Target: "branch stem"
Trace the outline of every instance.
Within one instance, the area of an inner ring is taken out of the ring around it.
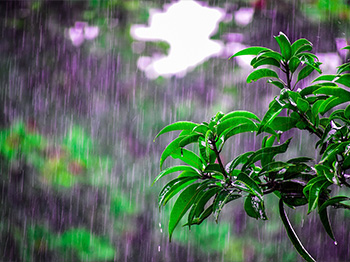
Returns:
[[[228,176],[225,169],[220,156],[220,152],[218,150],[216,146],[215,139],[211,140],[210,141],[212,145],[212,150],[213,150],[215,154],[219,165],[226,180],[228,177]]]

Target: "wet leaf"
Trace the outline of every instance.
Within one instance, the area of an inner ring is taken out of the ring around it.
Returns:
[[[229,138],[237,134],[243,133],[246,132],[254,132],[258,131],[258,125],[254,123],[244,123],[246,124],[241,124],[231,129],[228,129],[224,131],[221,135],[222,136],[224,136],[224,139],[225,141]]]
[[[308,65],[305,66],[305,67],[301,69],[302,70],[298,73],[297,82],[298,82],[303,79],[310,75],[314,70],[314,68],[312,66]]]
[[[262,51],[267,51],[272,50],[264,47],[256,46],[254,47],[249,47],[242,50],[236,53],[229,58],[230,59],[234,57],[245,55],[257,55]]]
[[[219,136],[225,131],[227,132],[233,128],[241,124],[246,124],[257,125],[250,119],[245,117],[241,117],[237,116],[236,117],[232,117],[221,122],[217,125],[217,136]]]
[[[259,122],[260,122],[260,119],[253,113],[248,111],[238,110],[229,113],[223,116],[220,120],[220,122],[222,122],[228,119],[235,117],[243,117],[255,120]]]
[[[191,171],[195,173],[199,174],[197,169],[194,168],[190,166],[184,166],[178,165],[180,166],[176,166],[170,167],[160,172],[159,174],[154,180],[152,184],[152,185],[158,181],[161,178],[169,174],[179,171]]]
[[[268,66],[270,65],[278,67],[280,67],[280,62],[273,58],[263,57],[258,57],[255,61],[254,59],[254,63],[252,63],[251,64],[253,68],[256,68],[260,66],[268,65]],[[251,61],[253,62],[253,60]]]
[[[186,138],[188,136],[184,135],[186,136],[181,136],[175,139],[169,144],[167,145],[162,154],[160,160],[160,169],[162,169],[163,164],[166,159],[175,151],[179,149],[180,145],[179,147],[180,142]]]
[[[319,212],[324,210],[325,209],[329,206],[335,205],[341,202],[350,200],[350,198],[345,196],[337,196],[332,198],[331,198],[324,202],[319,209]]]
[[[198,124],[196,123],[185,121],[180,121],[171,124],[165,127],[158,133],[154,139],[154,140],[160,136],[161,135],[168,132],[182,130],[188,130],[192,131],[194,128],[198,126]]]
[[[341,104],[350,101],[345,97],[334,97],[332,96],[322,102],[322,103],[319,107],[319,113],[323,115],[328,111],[337,106]]]
[[[324,81],[332,81],[336,78],[338,77],[335,75],[322,75],[318,77],[311,82]]]
[[[344,74],[340,76],[339,77],[337,80],[334,81],[336,82],[344,85],[348,87],[350,87],[350,74]]]
[[[306,261],[311,262],[316,262],[316,260],[309,254],[300,241],[293,228],[288,218],[286,213],[285,213],[283,201],[281,198],[279,201],[279,211],[281,219],[287,232],[287,234],[292,243],[298,252]]]
[[[297,107],[300,111],[301,113],[305,113],[309,108],[309,104],[305,99],[299,98],[297,100]]]
[[[232,201],[241,197],[241,195],[234,192],[229,191],[225,190],[221,190],[216,197],[214,202],[213,205],[213,210],[215,221],[218,222],[218,218],[221,211],[225,204],[226,204],[231,201]]]
[[[308,195],[309,195],[308,198],[309,205],[308,206],[308,214],[317,207],[320,194],[322,193],[324,189],[331,185],[332,183],[325,179],[323,180],[321,180],[314,183],[312,185],[310,188]]]
[[[290,60],[288,64],[289,66],[290,71],[293,73],[294,73],[300,64],[301,63],[300,59],[294,56],[290,59]]]
[[[281,89],[285,88],[284,84],[280,81],[276,80],[274,81],[270,79],[267,81],[267,83],[272,84],[276,86]]]
[[[235,158],[231,163],[229,168],[230,172],[236,168],[239,164],[245,164],[248,160],[249,156],[253,154],[255,152],[251,151],[249,152],[247,152],[240,155]]]
[[[281,105],[275,100],[270,104],[268,111],[265,114],[262,120],[257,134],[259,134],[265,130],[265,126],[268,126],[279,114],[282,110],[283,109]]]
[[[244,204],[244,209],[248,216],[258,219],[267,220],[267,217],[265,211],[264,203],[261,199],[254,195],[250,194],[246,197]]]
[[[218,186],[214,187],[208,188],[204,190],[198,194],[190,211],[188,217],[188,221],[186,225],[190,227],[195,219],[200,217],[203,213],[205,210],[205,206],[212,197],[221,190],[222,190],[222,188]]]
[[[271,122],[269,126],[274,130],[276,130],[284,132],[296,127],[296,123],[299,121],[297,119],[290,117],[275,117]]]
[[[346,63],[338,67],[337,72],[337,74],[341,74],[347,71],[350,71],[350,62],[348,63]]]
[[[276,72],[270,69],[258,69],[254,71],[253,71],[247,78],[246,82],[249,83],[254,82],[262,78],[269,77],[278,78],[278,76]]]
[[[200,170],[203,170],[204,166],[204,164],[201,158],[199,157],[194,153],[193,152],[183,148],[178,148],[176,151],[172,152],[171,157],[173,157],[175,159],[179,159],[188,164]]]
[[[191,134],[193,135],[188,135],[183,138],[179,143],[178,146],[181,147],[185,147],[185,146],[190,144],[193,143],[198,142],[199,137],[202,137],[202,134]]]
[[[189,177],[180,177],[172,180],[166,184],[160,192],[158,198],[158,202],[159,208],[162,206],[166,205],[166,204],[169,200],[183,189],[190,185],[191,184],[199,178],[201,178],[199,176],[195,177],[191,176]]]
[[[286,141],[286,142],[278,146],[272,147],[268,147],[262,148],[254,152],[249,158],[242,168],[243,171],[247,166],[248,166],[264,158],[266,158],[270,159],[270,161],[278,154],[285,153],[288,148],[291,138],[287,140]]]
[[[288,38],[284,33],[280,32],[279,35],[274,37],[276,40],[280,48],[281,53],[286,61],[290,59],[292,55],[292,53],[291,44]]]
[[[292,55],[293,55],[297,54],[298,48],[299,50],[302,46],[307,45],[311,46],[312,49],[312,43],[306,39],[302,38],[297,40],[291,45],[291,49]],[[299,52],[301,52],[300,50]]]
[[[181,219],[192,205],[194,200],[196,196],[196,190],[200,184],[199,183],[188,186],[181,194],[180,194],[175,203],[171,211],[169,222],[168,230],[169,232],[169,242],[171,242],[171,238],[174,230],[180,221]]]
[[[320,220],[325,230],[329,236],[334,242],[336,245],[336,240],[331,226],[329,220],[328,213],[326,208],[323,209],[318,211]],[[318,204],[318,205],[319,210],[321,206],[324,202],[319,201]]]
[[[345,110],[344,113],[344,117],[348,119],[350,119],[350,105],[348,105]]]
[[[241,172],[237,177],[236,182],[243,183],[249,189],[252,194],[262,199],[263,192],[262,191],[258,184],[251,178],[247,175],[245,173]]]

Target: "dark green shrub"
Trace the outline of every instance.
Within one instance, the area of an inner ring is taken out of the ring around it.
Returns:
[[[168,156],[188,164],[169,167],[161,171],[154,182],[171,173],[180,172],[178,176],[165,185],[159,195],[159,206],[163,206],[176,195],[180,193],[172,209],[169,220],[169,241],[174,230],[184,215],[188,212],[188,218],[186,226],[199,225],[212,214],[217,221],[223,207],[230,202],[243,197],[245,210],[248,216],[258,219],[267,220],[263,196],[272,193],[279,198],[279,214],[291,241],[301,256],[308,261],[315,261],[302,245],[294,231],[284,209],[285,205],[292,208],[303,205],[308,205],[308,214],[316,209],[326,232],[336,242],[328,217],[327,206],[349,209],[350,207],[342,202],[350,200],[348,196],[332,195],[331,186],[350,187],[347,171],[350,167],[350,105],[346,106],[342,105],[350,101],[350,92],[345,88],[350,86],[350,62],[339,66],[336,75],[322,75],[313,80],[311,84],[301,89],[303,80],[316,70],[321,74],[320,63],[316,55],[312,54],[312,45],[307,39],[300,39],[291,44],[286,35],[282,33],[275,37],[280,49],[280,53],[264,47],[249,47],[235,54],[231,58],[244,55],[255,55],[250,64],[255,70],[247,78],[247,83],[268,77],[268,83],[281,89],[280,94],[272,100],[265,114],[261,120],[253,112],[243,111],[234,111],[226,114],[219,112],[207,122],[197,123],[185,121],[173,123],[163,128],[156,137],[171,131],[182,131],[164,150],[160,159],[160,169]],[[300,157],[282,161],[275,161],[276,156],[287,151],[292,138],[280,142],[281,134],[293,128],[308,131],[319,139],[315,145],[320,155],[320,162],[307,157]],[[222,162],[220,154],[227,140],[233,136],[246,132],[258,135],[265,134],[261,148],[255,151],[246,152],[236,157],[226,165]],[[195,143],[195,152],[185,146]],[[265,66],[272,66],[274,70]]]

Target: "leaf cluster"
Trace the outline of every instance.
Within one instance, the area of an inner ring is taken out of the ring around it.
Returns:
[[[247,84],[267,77],[267,83],[279,87],[280,93],[271,102],[263,118],[259,119],[254,113],[247,111],[234,111],[226,114],[219,112],[207,122],[197,123],[186,121],[175,122],[163,128],[156,137],[168,132],[181,131],[177,138],[170,142],[163,152],[160,159],[160,169],[168,157],[181,160],[188,165],[172,166],[161,171],[154,182],[167,175],[175,172],[180,174],[164,186],[159,195],[159,207],[167,204],[169,200],[178,195],[169,217],[169,238],[187,212],[187,222],[185,226],[199,225],[212,214],[217,222],[220,214],[224,206],[230,202],[242,198],[244,199],[244,208],[248,216],[258,219],[267,220],[264,196],[271,193],[279,198],[279,212],[288,236],[298,252],[306,261],[315,261],[303,246],[295,232],[284,210],[285,205],[291,208],[307,204],[309,213],[316,209],[326,232],[336,242],[327,213],[327,206],[350,209],[350,207],[342,202],[350,200],[348,196],[332,196],[331,186],[349,187],[350,151],[350,105],[342,105],[350,101],[350,93],[347,89],[350,85],[350,62],[339,66],[336,75],[322,75],[318,57],[312,53],[312,43],[303,38],[291,43],[286,35],[281,32],[275,39],[280,47],[279,52],[260,46],[250,47],[236,53],[231,58],[244,55],[255,55],[250,64],[255,70],[247,76]],[[302,156],[284,161],[276,161],[276,155],[286,153],[293,137],[281,142],[281,134],[293,128],[307,131],[318,138],[315,148],[319,151],[321,161],[317,162],[311,158]],[[260,149],[240,154],[226,164],[223,163],[220,155],[228,139],[242,133],[254,133],[258,135],[264,135]],[[321,75],[305,86],[303,81],[315,71]],[[187,146],[195,143],[197,154]]]

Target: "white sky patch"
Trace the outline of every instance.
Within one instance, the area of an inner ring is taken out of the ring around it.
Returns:
[[[209,39],[217,31],[218,25],[224,18],[225,13],[222,9],[216,8],[211,8],[200,5],[198,2],[190,0],[182,0],[173,4],[165,5],[164,12],[160,10],[150,10],[149,26],[141,25],[135,25],[131,27],[131,34],[134,39],[142,41],[166,41],[170,46],[168,55],[154,55],[151,57],[141,57],[138,62],[139,68],[145,72],[147,77],[154,78],[161,76],[169,77],[173,75],[180,76],[184,76],[187,71],[191,70],[211,57],[220,55],[223,50],[223,42]]]
[[[235,21],[238,25],[245,26],[252,22],[254,13],[254,9],[252,8],[248,8],[244,7],[246,8],[241,8],[237,11],[234,13],[234,17]]]

